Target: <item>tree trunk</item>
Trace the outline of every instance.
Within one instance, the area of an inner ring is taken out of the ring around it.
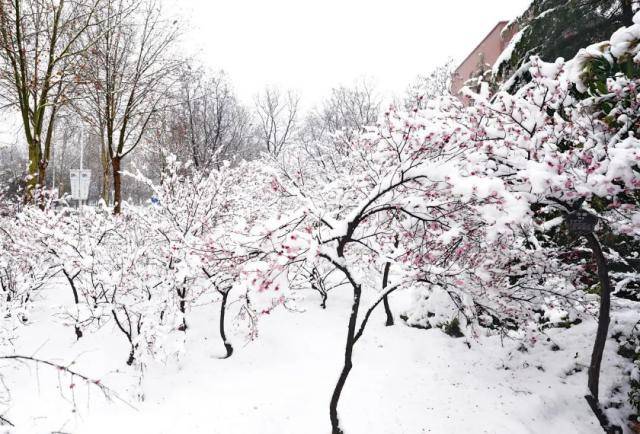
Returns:
[[[110,185],[109,172],[107,167],[106,172],[104,169],[102,175],[101,197],[105,204],[109,206],[109,183]]]
[[[83,335],[80,327],[78,323],[79,315],[79,303],[80,305],[79,297],[75,283],[75,279],[78,275],[71,276],[63,267],[63,273],[67,279],[72,290],[74,301],[76,308],[76,316],[75,331],[76,339],[79,340]]]
[[[599,381],[602,358],[605,347],[610,321],[610,298],[612,290],[608,272],[608,267],[599,242],[594,234],[590,233],[586,237],[591,248],[598,268],[598,274],[601,286],[600,303],[598,323],[597,331],[592,353],[590,365],[588,371],[588,388],[591,394],[585,397],[592,410],[598,419],[602,427],[606,433],[622,433],[621,427],[611,425],[599,402]]]
[[[231,343],[227,339],[225,331],[225,316],[227,300],[230,289],[224,291],[220,291],[222,298],[220,310],[220,314],[219,327],[220,335],[223,342],[226,350],[226,354],[225,358],[229,358],[233,353],[233,348]]]
[[[386,319],[385,324],[387,326],[392,326],[394,325],[394,321],[392,313],[390,307],[387,294],[383,298],[383,302],[386,315]]]
[[[326,303],[328,295],[321,281],[321,278],[315,267],[311,272],[310,281],[311,288],[319,293],[321,297],[321,305],[322,309],[326,309]]]
[[[110,169],[110,161],[108,151],[103,143],[101,149],[102,178],[101,196],[106,205],[109,205],[110,177],[109,175]]]
[[[384,309],[386,314],[386,320],[385,325],[390,326],[394,325],[393,315],[391,311],[387,294],[383,298]],[[382,286],[383,292],[387,288],[388,284],[388,278],[390,266],[390,262],[386,262],[384,268]]]
[[[352,309],[349,321],[347,337],[345,348],[344,364],[333,393],[330,403],[330,417],[333,434],[342,434],[343,432],[340,427],[337,409],[340,396],[349,374],[352,367],[352,356],[355,339],[356,326],[361,294],[361,288],[358,284],[353,286],[354,291]]]
[[[183,286],[183,289],[177,288],[177,293],[180,299],[179,304],[179,310],[182,315],[182,324],[177,329],[181,331],[186,332],[187,328],[186,317],[186,286]]]
[[[323,292],[320,292],[321,296],[321,307],[322,309],[326,309],[327,304],[326,306],[328,296],[326,292],[325,291],[321,291]]]
[[[120,157],[112,157],[112,169],[114,192],[114,205],[113,214],[120,214],[121,212],[122,199],[121,180],[121,172],[120,174],[121,166],[121,161]]]
[[[610,320],[610,296],[612,288],[609,278],[607,265],[599,243],[594,234],[588,234],[587,239],[592,250],[598,269],[598,274],[601,284],[600,305],[597,332],[592,354],[590,366],[588,372],[588,388],[594,398],[598,401],[600,368],[607,337]]]
[[[46,171],[47,163],[44,159],[40,159],[38,166],[38,184],[40,191],[38,201],[38,205],[40,209],[44,210],[46,205],[46,199],[43,195],[43,190],[46,185]]]
[[[622,13],[623,25],[627,27],[633,25],[633,15],[634,15],[633,11],[632,0],[622,0]]]
[[[28,177],[25,190],[24,199],[25,204],[33,202],[35,191],[37,187],[39,179],[39,168],[40,154],[37,142],[32,143],[28,143],[28,154],[29,158],[28,171]]]
[[[386,319],[385,326],[393,326],[394,322],[393,315],[391,311],[388,299],[388,295],[383,296],[383,302],[386,315]],[[391,263],[386,261],[384,268],[383,273],[382,287],[383,291],[387,288],[389,281],[389,274]],[[397,248],[399,244],[399,240],[396,234],[394,245],[395,248]]]
[[[40,186],[42,188],[46,186],[46,166],[47,166],[46,162],[41,160],[39,164],[38,165],[38,183]]]
[[[130,351],[129,356],[126,362],[127,365],[130,366],[134,363],[135,359],[135,348],[133,344],[131,344],[131,348]]]
[[[125,314],[127,317],[128,329],[125,329],[116,312],[113,308],[111,312],[114,319],[119,330],[125,335],[130,346],[130,350],[129,355],[127,359],[126,364],[130,366],[134,363],[135,359],[135,351],[139,344],[134,344],[133,340],[133,334],[134,332],[128,314],[125,309]],[[138,335],[140,331],[140,324],[138,321]]]

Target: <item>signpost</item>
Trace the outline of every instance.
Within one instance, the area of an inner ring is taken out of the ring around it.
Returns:
[[[570,213],[566,216],[566,220],[569,232],[573,233],[577,235],[583,235],[587,236],[593,232],[598,222],[598,218],[590,212],[583,210],[577,210]]]
[[[82,202],[88,199],[90,179],[91,175],[91,171],[87,169],[75,169],[70,171],[70,175],[71,191],[72,199]]]
[[[76,169],[70,170],[70,179],[72,198],[73,199],[78,201],[79,206],[81,206],[83,201],[88,199],[91,171],[87,169],[83,169],[83,159],[84,143],[81,136],[80,151],[80,168]]]

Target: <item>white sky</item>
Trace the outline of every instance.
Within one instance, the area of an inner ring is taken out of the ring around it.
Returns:
[[[511,19],[523,12],[531,0],[400,0],[391,1],[369,0],[166,0],[166,12],[184,17],[186,32],[184,38],[187,52],[192,53],[210,68],[225,70],[229,75],[241,99],[247,103],[251,102],[254,94],[268,84],[299,90],[305,107],[317,102],[334,86],[351,83],[362,77],[372,78],[382,92],[401,92],[417,74],[427,72],[450,57],[459,62],[473,49],[498,21]]]

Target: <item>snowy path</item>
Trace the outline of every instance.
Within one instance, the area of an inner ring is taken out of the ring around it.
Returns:
[[[106,404],[93,390],[88,410],[82,397],[84,389],[78,391],[79,410],[72,414],[70,404],[61,400],[59,392],[52,390],[58,381],[40,369],[37,381],[26,376],[24,367],[16,371],[11,415],[24,429],[16,432],[42,433],[55,429],[76,433],[133,433],[137,434],[182,433],[274,433],[329,433],[328,401],[340,368],[348,302],[333,294],[326,312],[311,304],[306,314],[279,312],[261,321],[259,339],[244,347],[238,345],[232,359],[222,360],[215,357],[224,352],[217,335],[215,310],[209,307],[193,315],[186,356],[181,362],[149,367],[144,381],[145,399],[136,412],[121,404]],[[462,339],[451,339],[438,330],[427,331],[409,328],[401,324],[386,329],[380,316],[373,316],[370,327],[356,350],[354,367],[343,394],[340,409],[343,426],[348,434],[399,433],[599,433],[600,429],[581,398],[586,380],[583,372],[564,378],[562,373],[587,360],[589,342],[580,334],[591,327],[582,325],[564,334],[568,342],[557,341],[561,347],[571,345],[571,349],[551,352],[548,345],[539,345],[534,353],[518,353],[509,361],[506,352],[516,344],[510,341],[501,349],[495,340],[483,340],[483,345],[473,342],[471,351]],[[94,337],[73,345],[73,354],[82,353],[76,368],[92,373],[120,390],[131,384],[130,376],[114,373],[102,375],[122,365],[127,350],[116,332],[104,329],[99,339],[103,346],[101,350]],[[41,351],[41,355],[52,355],[71,343],[72,331],[51,329],[50,340]],[[536,363],[538,356],[546,358],[543,372]],[[23,342],[36,342],[35,329]]]

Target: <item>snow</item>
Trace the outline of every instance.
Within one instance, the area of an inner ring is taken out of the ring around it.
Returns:
[[[638,52],[638,41],[640,38],[640,24],[636,24],[626,27],[621,28],[612,35],[610,40],[612,56],[613,55],[618,58],[626,54],[636,55]]]
[[[6,280],[0,340],[8,357],[0,357],[0,415],[17,424],[11,432],[128,433],[218,432],[223,433],[321,433],[329,431],[328,403],[340,369],[351,364],[351,344],[355,345],[354,365],[339,403],[340,426],[348,433],[484,432],[489,433],[600,432],[600,427],[584,399],[598,308],[594,270],[584,245],[563,235],[561,212],[580,206],[593,213],[616,235],[640,235],[640,214],[633,198],[639,186],[640,141],[635,138],[637,80],[620,74],[607,80],[606,96],[613,104],[609,117],[620,125],[602,119],[595,98],[577,101],[571,85],[585,88],[589,63],[598,56],[617,63],[617,56],[637,55],[640,23],[616,32],[610,42],[589,47],[568,63],[560,58],[549,64],[534,56],[527,65],[532,80],[511,95],[502,91],[493,96],[485,82],[469,107],[447,98],[409,114],[390,107],[377,126],[344,143],[326,143],[333,168],[309,161],[302,147],[292,147],[281,162],[266,158],[199,172],[171,158],[158,186],[139,174],[158,202],[148,207],[124,206],[124,215],[113,216],[105,206],[77,211],[27,207],[15,219],[7,215],[0,264]],[[637,370],[616,352],[619,339],[629,339],[640,317],[634,304],[613,298],[611,335],[604,359],[599,399],[612,422],[624,426],[633,409],[627,397]],[[381,291],[390,291],[397,325],[385,328],[380,307],[360,340],[371,306],[379,305]],[[638,278],[631,266],[611,273],[617,289],[631,289]],[[634,259],[607,244],[607,257],[619,263]],[[221,337],[219,310],[226,298],[226,338]],[[15,361],[16,354],[59,363],[57,368],[23,359]],[[99,394],[107,386],[109,401]],[[73,283],[78,275],[80,298]],[[82,215],[82,231],[75,218]]]
[[[512,38],[509,43],[500,54],[496,60],[492,68],[493,75],[497,75],[502,64],[507,61],[511,59],[514,50],[517,45],[520,41],[527,27],[525,27],[516,33]]]
[[[20,427],[11,433],[52,432],[108,434],[115,433],[157,434],[166,433],[329,433],[328,400],[339,372],[350,302],[348,291],[331,293],[326,311],[319,308],[316,299],[309,298],[299,307],[305,314],[280,310],[262,319],[259,338],[243,347],[240,336],[234,336],[237,350],[230,359],[219,359],[224,352],[215,330],[217,308],[202,305],[189,314],[190,326],[186,334],[186,352],[180,360],[157,361],[147,366],[140,388],[132,368],[122,369],[127,346],[110,325],[76,343],[72,331],[51,316],[42,304],[36,315],[43,317],[24,329],[16,344],[16,353],[35,354],[65,361],[75,360],[74,368],[100,380],[115,390],[136,409],[117,401],[107,402],[91,389],[88,401],[86,386],[76,385],[76,406],[60,397],[69,396],[68,379],[46,369],[15,365],[2,369],[13,396],[7,416]],[[584,400],[587,364],[596,323],[591,320],[567,330],[549,329],[549,342],[540,342],[525,352],[516,351],[521,341],[497,337],[451,338],[438,329],[424,330],[408,327],[400,321],[394,327],[384,327],[381,312],[376,312],[355,351],[354,366],[340,404],[341,421],[347,433],[433,433],[456,432],[525,434],[538,431],[588,434],[602,432]],[[602,390],[608,392],[618,381],[614,367],[619,360],[610,341],[605,358]],[[391,299],[396,314],[411,304],[409,291]],[[50,295],[62,296],[64,288],[59,287]],[[144,390],[143,403],[134,397]],[[552,352],[550,341],[561,348]]]

